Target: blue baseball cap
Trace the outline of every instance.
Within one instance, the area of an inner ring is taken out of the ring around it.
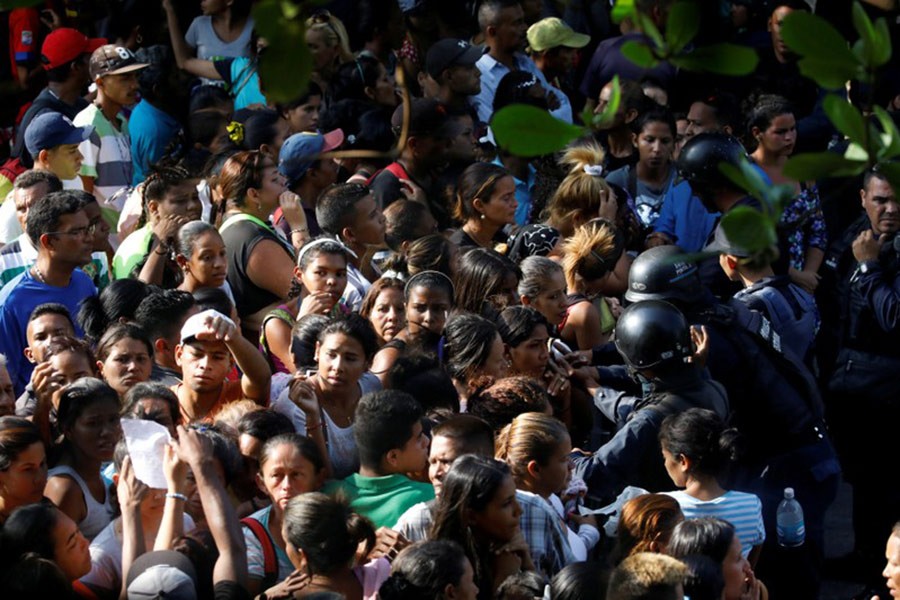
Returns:
[[[340,128],[324,134],[320,133],[302,132],[291,135],[284,142],[280,150],[279,156],[278,171],[286,178],[288,189],[293,186],[319,158],[320,154],[331,151],[339,147],[344,142],[344,133]]]
[[[48,150],[64,144],[77,144],[87,139],[95,129],[91,126],[76,127],[69,118],[58,112],[50,111],[37,116],[28,124],[24,136],[25,145],[32,158],[36,159],[41,150]]]

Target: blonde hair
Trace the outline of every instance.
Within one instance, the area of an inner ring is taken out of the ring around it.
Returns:
[[[340,46],[339,64],[341,64],[355,60],[350,49],[348,32],[341,20],[326,11],[323,11],[307,19],[306,24],[307,30],[321,33],[329,47]]]
[[[564,253],[563,268],[567,285],[570,290],[576,288],[577,275],[582,275],[586,272],[596,272],[606,268],[608,272],[613,270],[617,256],[616,229],[615,225],[604,219],[595,219],[580,227],[563,244],[562,248]]]
[[[684,581],[688,574],[688,569],[682,562],[667,555],[647,552],[642,552],[626,558],[612,573],[610,578],[608,598],[615,600],[627,600],[652,597],[669,597],[659,588],[667,588],[674,592],[679,585],[683,585]]]
[[[557,189],[550,201],[544,215],[547,224],[567,234],[573,228],[576,221],[585,222],[597,216],[602,202],[613,197],[614,193],[604,178],[585,171],[585,167],[594,167],[603,163],[605,156],[604,150],[594,142],[569,148],[560,160],[560,165],[567,169],[567,174]]]
[[[512,422],[504,427],[498,435],[495,446],[496,450],[495,458],[505,462],[509,465],[514,478],[518,482],[524,481],[528,475],[527,464],[533,460],[542,466],[546,465],[556,451],[569,436],[565,425],[557,419],[539,412],[525,412],[514,418]]]

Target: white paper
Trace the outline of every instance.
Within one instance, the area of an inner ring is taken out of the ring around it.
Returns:
[[[121,423],[131,461],[137,478],[151,488],[158,489],[168,489],[163,466],[165,447],[169,442],[171,437],[167,428],[153,421],[134,419],[122,419]]]
[[[615,500],[610,504],[599,509],[592,510],[583,506],[579,506],[579,513],[582,515],[600,515],[609,517],[603,525],[603,529],[608,537],[616,537],[620,512],[624,503],[633,498],[650,493],[647,490],[633,486],[627,486]]]

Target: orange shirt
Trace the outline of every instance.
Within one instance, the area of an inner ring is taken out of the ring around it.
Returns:
[[[224,381],[219,397],[209,410],[204,417],[192,421],[211,423],[220,410],[227,404],[234,401],[243,399],[243,392],[240,379],[237,381]],[[180,383],[170,388],[177,395],[179,402],[179,406],[182,422],[185,425],[189,424],[192,420],[185,410],[184,401],[181,396],[180,389],[184,384]]]

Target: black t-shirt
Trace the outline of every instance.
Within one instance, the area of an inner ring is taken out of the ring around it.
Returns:
[[[16,137],[11,156],[20,158],[23,164],[28,167],[33,166],[33,160],[25,147],[24,136],[25,130],[34,118],[47,111],[59,112],[71,120],[89,104],[80,96],[73,105],[67,104],[55,96],[48,88],[44,88],[25,113],[16,133]]]
[[[252,595],[242,586],[236,582],[232,581],[220,581],[214,585],[214,596],[215,600],[250,600]]]

